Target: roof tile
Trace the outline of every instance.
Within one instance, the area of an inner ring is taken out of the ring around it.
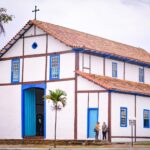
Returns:
[[[88,79],[88,80],[93,82],[98,85],[103,87],[104,88],[108,90],[112,90],[121,92],[130,93],[136,93],[144,95],[150,95],[150,86],[149,84],[139,83],[130,81],[120,80],[122,79],[117,79],[105,76],[98,75],[86,73],[82,72],[78,70],[79,71],[76,71],[77,74],[84,78]]]
[[[59,40],[65,43],[66,45],[77,48],[83,48],[87,49],[106,53],[114,55],[119,56],[125,57],[129,59],[133,59],[141,62],[150,63],[150,53],[149,53],[143,49],[139,48],[138,48],[124,44],[99,37],[82,32],[77,31],[72,29],[67,28],[52,24],[36,20],[32,20],[31,22],[38,27],[48,33],[48,34],[53,36]]]
[[[50,35],[62,42],[68,46],[75,48],[81,48],[93,51],[95,51],[103,53],[125,58],[136,61],[148,64],[150,64],[150,53],[149,53],[143,49],[139,48],[138,48],[124,44],[123,44],[106,39],[92,35],[82,32],[71,29],[64,27],[52,24],[49,23],[36,20],[30,20],[17,34],[17,35],[13,38],[14,42],[10,41],[6,44],[2,50],[6,50],[0,56],[0,57],[6,53],[11,47],[25,32],[28,29],[33,25],[37,26],[38,27]],[[9,43],[13,42],[12,43],[12,44]],[[1,50],[0,52],[1,54]]]

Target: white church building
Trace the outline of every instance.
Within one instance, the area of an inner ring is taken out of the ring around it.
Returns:
[[[136,124],[134,128],[134,137],[135,141],[150,141],[150,54],[143,49],[123,44],[92,35],[67,28],[52,24],[36,20],[30,20],[4,47],[0,52],[0,136],[0,140],[5,139],[23,139],[26,137],[34,137],[41,136],[44,140],[54,139],[54,112],[51,108],[53,103],[43,100],[42,96],[48,94],[49,90],[61,89],[67,93],[67,106],[58,112],[57,135],[57,139],[68,140],[89,140],[94,139],[94,126],[98,120],[101,127],[104,120],[108,126],[109,130],[107,137],[110,142],[125,142],[130,141],[131,135],[131,127],[129,124],[129,119],[136,118]]]

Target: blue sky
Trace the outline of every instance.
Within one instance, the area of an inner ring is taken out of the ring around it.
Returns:
[[[141,47],[150,52],[150,0],[6,0],[0,1],[0,6],[7,8],[8,13],[12,14],[15,16],[12,22],[5,25],[6,32],[5,35],[0,35],[0,49],[24,26],[27,21],[34,18],[33,10],[35,5],[41,10],[38,12],[37,17],[38,20],[44,21],[74,29],[85,32],[105,38],[123,43],[137,47]]]

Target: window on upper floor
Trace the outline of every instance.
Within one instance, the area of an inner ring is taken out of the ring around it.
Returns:
[[[15,83],[19,82],[20,74],[20,59],[18,58],[16,59],[12,59],[11,66],[11,83]]]
[[[144,109],[143,114],[143,124],[144,128],[150,128],[150,110],[148,110]]]
[[[116,62],[112,62],[112,77],[117,77],[117,63]]]
[[[144,68],[139,68],[139,82],[144,82]]]
[[[50,58],[50,80],[57,79],[59,79],[60,75],[60,55],[51,55]]]
[[[121,107],[120,110],[120,127],[127,127],[127,108],[125,107]]]

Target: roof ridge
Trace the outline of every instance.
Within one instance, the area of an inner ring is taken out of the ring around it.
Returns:
[[[88,36],[88,35],[91,36],[101,39],[115,43],[120,44],[122,45],[131,47],[137,49],[142,50],[142,51],[147,53],[150,54],[149,52],[142,48],[127,44],[123,43],[113,40],[112,40],[98,36],[99,35],[95,35],[81,31],[74,29],[63,26],[62,26],[55,24],[43,21],[37,20],[31,20],[29,21],[36,22],[37,22],[49,24],[55,26],[56,26],[70,30],[84,34]]]
[[[105,57],[105,55],[112,56],[109,58],[113,58],[115,59],[124,61],[128,61],[132,63],[144,66],[149,66],[150,68],[150,53],[143,49],[132,46],[114,41],[100,37],[87,33],[73,29],[72,29],[58,25],[42,21],[36,20],[29,20],[25,26],[4,46],[0,54],[0,57],[2,57],[16,42],[30,27],[34,25],[45,32],[49,35],[54,37],[56,39],[68,46],[72,48],[83,49],[83,50],[91,52],[97,55],[98,54],[102,55],[101,54]]]

